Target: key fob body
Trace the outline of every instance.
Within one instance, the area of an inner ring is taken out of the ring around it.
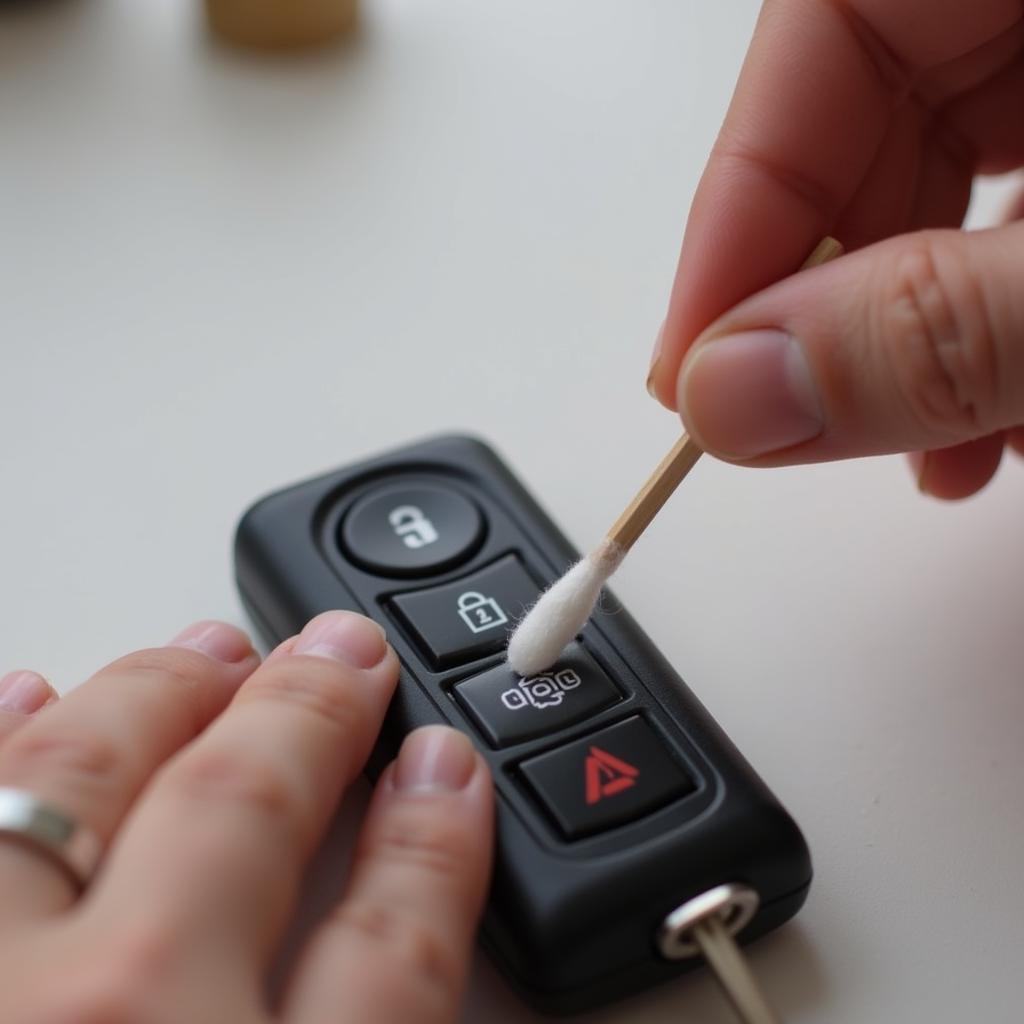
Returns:
[[[657,934],[666,916],[683,902],[722,883],[738,882],[755,890],[761,902],[738,940],[753,940],[791,917],[804,902],[812,876],[808,849],[795,823],[635,622],[609,593],[552,671],[524,681],[513,674],[502,657],[509,630],[543,589],[580,556],[491,448],[473,437],[449,436],[423,441],[274,493],[253,505],[240,521],[235,542],[235,572],[242,601],[268,643],[277,644],[323,610],[348,607],[384,624],[402,664],[401,682],[367,771],[374,778],[394,756],[405,733],[423,724],[449,723],[470,735],[492,768],[497,795],[497,844],[492,888],[480,936],[501,970],[528,1002],[548,1012],[578,1012],[679,975],[700,961],[667,959],[658,949]]]

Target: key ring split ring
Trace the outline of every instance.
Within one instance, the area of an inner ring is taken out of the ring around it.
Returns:
[[[25,790],[11,787],[0,787],[0,839],[11,839],[36,852],[43,854],[65,872],[81,892],[94,875],[103,853],[103,844],[97,834],[68,815]]]
[[[698,956],[701,952],[699,945],[692,937],[692,928],[700,922],[712,917],[718,918],[730,936],[734,936],[744,929],[754,916],[760,904],[758,894],[747,886],[734,883],[727,883],[716,887],[684,903],[667,916],[661,926],[658,936],[659,951],[668,959],[677,960]]]

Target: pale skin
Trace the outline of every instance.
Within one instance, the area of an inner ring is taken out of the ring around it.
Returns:
[[[65,875],[44,857],[9,840],[0,842],[0,1019],[25,1024],[262,1024],[266,1022],[447,1022],[456,1018],[489,874],[492,838],[492,785],[486,766],[465,736],[442,726],[412,733],[376,786],[345,892],[301,952],[280,1007],[266,1005],[263,975],[291,916],[302,871],[346,789],[361,771],[397,681],[398,663],[379,626],[350,612],[322,614],[260,663],[244,633],[224,623],[198,622],[165,648],[138,651],[108,666],[59,701],[41,677],[24,672],[0,682],[9,699],[0,722],[0,785],[26,789],[92,827],[110,845],[100,871],[81,897]]]
[[[440,726],[414,733],[378,783],[344,895],[301,952],[280,1006],[266,1005],[263,976],[293,909],[302,871],[346,788],[361,770],[397,681],[397,658],[375,625],[348,612],[321,615],[261,663],[244,633],[223,623],[198,622],[165,647],[127,655],[60,699],[34,671],[0,679],[0,786],[23,787],[90,825],[109,847],[100,872],[82,895],[45,857],[0,839],[0,1020],[31,1024],[203,1024],[448,1022],[456,1019],[490,868],[493,800],[487,768],[466,737]],[[1024,451],[1024,226],[1020,203],[1003,228],[967,237],[958,230],[974,175],[1024,166],[1024,8],[1019,0],[771,0],[764,9],[728,116],[693,205],[651,388],[711,454],[764,466],[911,450],[922,488],[939,497],[966,497],[989,481],[1007,444]],[[826,233],[838,237],[851,252],[830,265],[787,278]]]
[[[734,97],[693,203],[650,389],[664,405],[679,410],[686,428],[708,452],[745,465],[772,466],[902,451],[918,453],[911,460],[923,491],[954,499],[974,493],[993,476],[1006,444],[1024,452],[1024,224],[1024,203],[1015,204],[1004,227],[970,235],[959,230],[974,176],[1024,167],[1024,8],[1019,0],[768,0],[762,12]],[[822,236],[834,235],[852,252],[826,266],[792,275]]]

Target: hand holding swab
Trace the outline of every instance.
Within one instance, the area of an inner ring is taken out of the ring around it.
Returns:
[[[627,553],[703,452],[685,433],[658,466],[597,547],[573,566],[543,594],[519,624],[510,639],[507,654],[509,664],[518,675],[529,677],[549,668],[584,625],[596,604],[603,586],[619,566]],[[843,246],[836,240],[827,236],[818,245],[800,269],[816,266],[841,254]]]

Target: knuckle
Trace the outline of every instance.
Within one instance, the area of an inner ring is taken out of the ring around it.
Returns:
[[[294,664],[284,659],[252,679],[245,689],[243,699],[284,703],[309,715],[320,724],[325,724],[333,731],[340,731],[352,736],[364,735],[369,711],[365,693],[354,683],[339,665],[320,659],[321,663],[308,663],[313,659],[303,659],[302,663]]]
[[[189,689],[197,688],[217,672],[218,662],[188,648],[182,647],[165,647],[139,650],[128,654],[112,662],[106,671],[113,670],[124,675],[149,674],[165,674]]]
[[[334,913],[330,926],[352,933],[373,952],[377,951],[382,962],[389,964],[402,979],[418,981],[427,987],[445,993],[457,991],[463,975],[462,960],[450,942],[446,941],[438,931],[396,907],[377,902],[352,900],[344,902]]]
[[[885,267],[886,280],[876,337],[880,339],[890,370],[912,416],[931,433],[948,436],[952,441],[991,432],[997,407],[999,372],[998,345],[979,276],[963,244],[943,245],[941,233],[924,233],[920,239],[898,253],[891,267]]]
[[[828,183],[819,177],[799,171],[776,158],[766,149],[753,146],[743,138],[744,133],[727,123],[720,131],[713,148],[713,157],[720,165],[725,175],[748,176],[751,172],[820,214],[823,223],[831,222],[837,209],[841,209],[845,201]]]
[[[258,757],[233,751],[195,749],[169,769],[165,783],[187,800],[205,803],[224,803],[234,805],[263,817],[273,819],[278,826],[296,828],[299,801],[293,787],[284,776]]]
[[[202,713],[204,692],[220,674],[220,666],[215,661],[189,649],[168,647],[134,652],[112,663],[104,672],[115,678],[122,678],[125,684],[133,686],[148,685],[168,695],[187,708],[195,723],[197,732],[205,719]]]
[[[86,730],[76,731],[72,723],[59,726],[48,725],[45,729],[23,729],[10,738],[4,746],[1,776],[7,782],[34,782],[46,778],[48,786],[71,792],[102,791],[116,777],[122,762],[122,754],[111,738]]]
[[[405,815],[402,821],[395,820],[385,823],[377,830],[365,855],[379,862],[393,862],[431,876],[435,882],[442,879],[459,879],[466,874],[466,855],[460,833],[450,820],[444,817],[421,813],[414,816]]]

